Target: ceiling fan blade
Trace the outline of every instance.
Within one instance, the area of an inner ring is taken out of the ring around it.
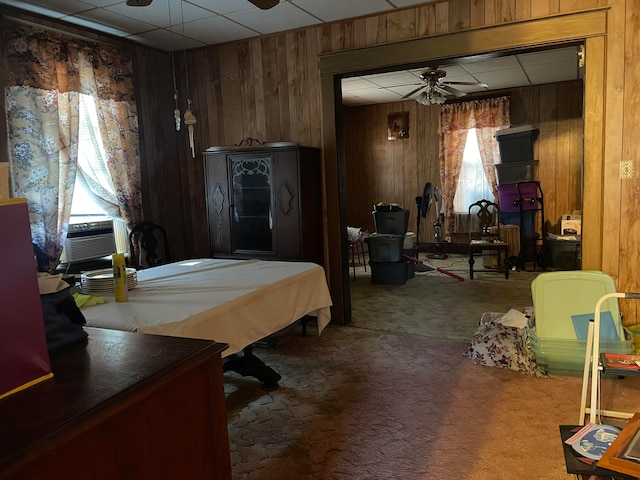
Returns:
[[[467,95],[466,93],[454,88],[449,86],[445,84],[437,86],[436,88],[440,90],[444,90],[445,95],[449,94],[459,98]]]
[[[447,81],[443,81],[442,84],[455,85],[461,85],[476,86],[486,88],[488,88],[488,84],[481,82],[465,82]]]
[[[386,89],[399,87],[410,86],[416,86],[420,85],[424,86],[426,84],[423,82],[418,82],[420,83],[413,82],[415,83],[394,84],[389,86],[381,86],[377,88],[382,89]]]
[[[259,8],[265,10],[269,9],[275,6],[279,3],[279,0],[249,0],[250,2]]]
[[[418,87],[402,97],[402,99],[405,99],[410,97],[420,90],[427,87],[425,86],[427,85],[423,85],[419,87]]]
[[[126,3],[127,6],[140,7],[149,6],[152,2],[152,0],[127,0]]]

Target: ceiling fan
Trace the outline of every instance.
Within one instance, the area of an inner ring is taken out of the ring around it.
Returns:
[[[445,102],[448,95],[456,97],[464,97],[466,93],[451,86],[454,85],[465,85],[485,88],[489,88],[486,83],[478,82],[465,82],[445,81],[446,71],[431,67],[419,75],[424,83],[401,98],[405,99],[409,98],[421,90],[424,90],[415,98],[419,103],[427,105],[430,104],[440,104]]]
[[[265,10],[269,9],[273,7],[279,3],[279,0],[247,0],[259,8]],[[128,6],[141,7],[147,6],[151,4],[153,0],[126,0],[126,3]]]

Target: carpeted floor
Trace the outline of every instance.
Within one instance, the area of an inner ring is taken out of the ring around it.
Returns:
[[[467,256],[450,255],[445,260],[429,259],[422,253],[419,258],[432,266],[463,277],[465,281],[460,281],[436,270],[417,274],[403,285],[384,285],[371,283],[371,267],[357,266],[355,280],[351,269],[350,283],[352,302],[352,327],[449,339],[468,340],[472,337],[484,312],[506,312],[511,308],[521,309],[532,304],[530,284],[540,271],[512,271],[507,280],[502,273],[490,272],[475,272],[473,281],[469,279]]]
[[[566,473],[558,426],[578,422],[581,382],[578,376],[540,378],[509,370],[476,365],[462,355],[484,311],[502,311],[531,304],[529,286],[535,272],[514,272],[509,281],[494,273],[481,273],[471,282],[463,270],[464,283],[435,271],[417,276],[401,286],[373,286],[361,267],[352,283],[353,321],[350,326],[329,326],[321,335],[293,336],[275,349],[258,349],[258,355],[283,376],[278,391],[263,392],[257,381],[230,373],[224,376],[234,480],[441,480],[509,480],[516,479],[561,480],[575,478]],[[640,377],[603,380],[602,407],[625,411],[637,411],[640,394]],[[438,264],[455,270],[460,259],[450,258],[451,265]]]
[[[227,404],[234,480],[422,480],[445,479],[468,480],[509,480],[518,479],[559,480],[571,478],[566,472],[557,425],[575,423],[578,417],[581,379],[577,377],[539,378],[508,370],[475,365],[462,356],[467,343],[419,336],[331,326],[319,337],[294,337],[275,350],[260,350],[259,355],[283,376],[280,389],[268,393],[261,391],[257,382],[230,374],[226,376]],[[627,377],[603,388],[603,403],[621,409],[635,404],[640,392],[640,384]]]

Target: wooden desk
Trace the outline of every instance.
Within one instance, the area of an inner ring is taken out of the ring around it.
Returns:
[[[221,354],[227,345],[209,341],[88,328],[89,344],[70,347],[50,357],[54,378],[0,400],[0,479],[48,480],[101,479],[198,479],[231,480],[231,473]]]

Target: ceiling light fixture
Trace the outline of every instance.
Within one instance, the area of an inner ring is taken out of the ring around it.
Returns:
[[[127,0],[126,3],[127,6],[140,7],[148,6],[151,4],[152,0]]]
[[[265,10],[269,9],[275,6],[279,3],[279,0],[250,0],[251,2],[259,8]]]
[[[442,104],[446,102],[446,97],[442,93],[437,90],[433,88],[427,88],[421,92],[416,99],[417,102],[424,105],[438,104]]]

